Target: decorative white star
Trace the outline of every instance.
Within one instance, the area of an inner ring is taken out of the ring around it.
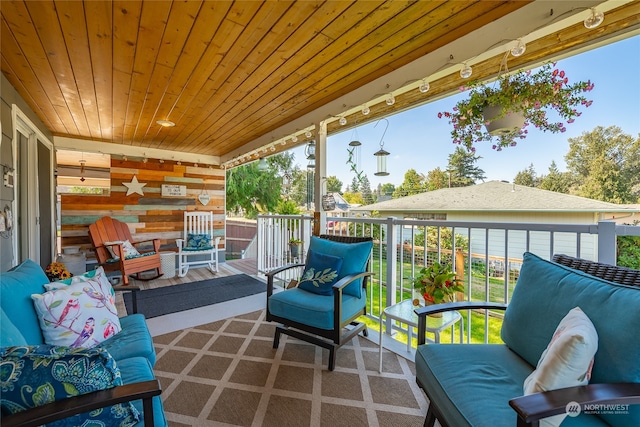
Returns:
[[[134,175],[131,182],[129,183],[124,183],[122,184],[128,188],[126,195],[127,196],[128,196],[135,193],[142,195],[144,195],[142,187],[146,185],[146,183],[139,183],[136,175]]]

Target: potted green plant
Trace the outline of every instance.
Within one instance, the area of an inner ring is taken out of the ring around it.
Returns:
[[[497,150],[516,145],[518,140],[526,138],[528,125],[533,125],[541,130],[554,133],[566,131],[566,125],[574,122],[575,118],[581,115],[579,107],[589,107],[592,102],[585,97],[584,93],[592,90],[594,86],[590,81],[570,84],[565,72],[556,68],[554,63],[547,63],[535,72],[521,70],[513,74],[500,76],[496,82],[490,85],[475,82],[466,87],[461,87],[461,91],[470,89],[468,98],[458,102],[451,112],[438,112],[438,118],[447,118],[453,127],[451,134],[453,143],[463,145],[470,151],[475,151],[475,143],[496,139],[492,148]],[[515,124],[503,124],[501,120],[513,118],[520,115],[520,122]],[[559,121],[555,121],[547,114],[554,111]],[[497,128],[490,127],[497,124]]]
[[[291,255],[291,256],[295,258],[300,257],[301,251],[301,247],[303,242],[301,240],[294,237],[290,237],[292,238],[289,241],[289,247]]]
[[[452,270],[451,265],[435,262],[430,266],[421,269],[413,280],[414,290],[413,305],[418,306],[454,302],[456,292],[463,292],[464,288],[462,280],[458,279]],[[440,312],[433,316],[441,316]]]

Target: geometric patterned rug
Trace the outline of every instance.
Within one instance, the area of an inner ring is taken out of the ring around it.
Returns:
[[[378,348],[376,344],[360,336],[338,349],[335,371],[327,370],[328,351],[282,334],[279,349],[272,349],[274,323],[263,321],[266,313],[262,310],[244,315],[159,336],[153,338],[158,358],[154,371],[161,384],[165,412],[170,426],[271,426],[275,427],[322,426],[391,426],[423,426],[428,404],[424,394],[416,385],[414,363],[388,351],[383,352],[383,373],[378,373]]]

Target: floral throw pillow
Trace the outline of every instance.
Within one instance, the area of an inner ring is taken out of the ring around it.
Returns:
[[[211,236],[208,234],[188,234],[187,239],[186,245],[185,249],[190,250],[207,250],[213,248],[211,240]]]
[[[94,279],[79,282],[40,294],[31,295],[39,320],[45,343],[52,345],[69,346],[74,348],[81,347],[90,348],[95,346],[121,331],[121,326],[115,305],[115,300],[109,283],[107,289],[102,281]]]
[[[321,295],[333,295],[333,291],[332,286],[338,281],[338,274],[342,266],[343,260],[342,258],[310,250],[308,256],[304,272],[298,284],[298,288]]]
[[[1,365],[1,375],[0,384],[2,395],[0,402],[2,414],[14,414],[35,407],[74,396],[111,388],[122,384],[120,373],[115,361],[107,351],[101,348],[89,349],[75,349],[67,347],[42,345],[38,346],[0,347]],[[122,427],[134,426],[141,418],[140,414],[130,402],[119,404],[78,415],[48,424],[49,427],[54,426],[106,425]]]

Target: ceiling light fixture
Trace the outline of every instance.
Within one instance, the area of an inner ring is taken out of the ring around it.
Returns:
[[[461,77],[466,79],[471,77],[472,73],[472,68],[465,62],[461,65],[463,65],[462,69],[460,71],[460,75]]]
[[[518,57],[524,54],[526,50],[526,45],[521,38],[519,39],[518,39],[516,44],[510,51],[512,56],[517,57]]]
[[[171,127],[175,126],[175,123],[171,121],[167,120],[159,120],[155,122],[164,127]]]
[[[604,16],[603,12],[598,11],[594,8],[590,8],[591,12],[591,13],[584,21],[584,26],[588,29],[592,29],[598,27],[604,20]]]

